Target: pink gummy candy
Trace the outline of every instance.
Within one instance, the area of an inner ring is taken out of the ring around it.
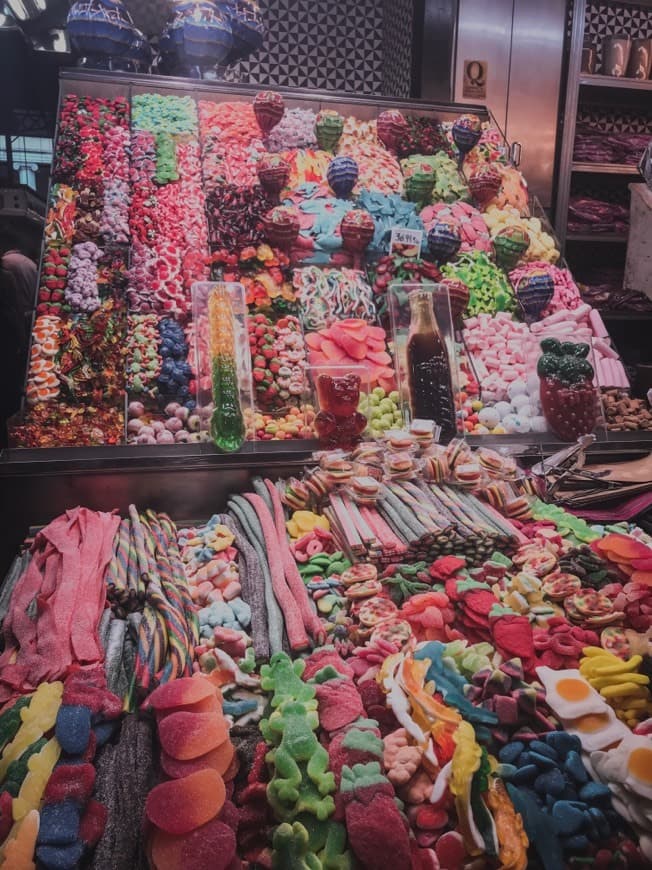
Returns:
[[[178,835],[186,834],[210,821],[221,811],[225,798],[225,787],[223,779],[215,770],[205,769],[191,774],[184,778],[171,780],[155,786],[146,798],[145,812],[149,821],[166,833]]]
[[[438,840],[435,849],[442,870],[461,870],[464,864],[466,857],[466,850],[464,846],[462,837],[457,831],[450,831],[443,834]]]
[[[196,758],[221,745],[228,738],[228,725],[222,714],[179,711],[166,716],[159,724],[159,737],[162,748],[172,757],[182,761]]]

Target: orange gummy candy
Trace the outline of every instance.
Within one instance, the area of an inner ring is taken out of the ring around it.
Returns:
[[[154,870],[182,870],[183,866],[182,859],[182,848],[186,838],[185,836],[169,834],[156,828],[151,838],[150,845],[150,862]]]
[[[177,835],[185,834],[207,823],[219,813],[224,803],[226,795],[225,785],[222,778],[215,770],[208,768],[191,774],[182,779],[174,779],[155,786],[146,797],[145,812],[148,820],[158,828],[167,833]]]
[[[227,739],[219,746],[196,758],[188,760],[178,760],[162,750],[160,758],[161,767],[167,776],[176,779],[182,778],[194,772],[207,768],[212,768],[222,776],[228,771],[235,754],[235,750],[231,741]]]
[[[166,716],[159,724],[159,735],[161,746],[169,755],[178,760],[187,760],[196,758],[221,745],[228,737],[228,724],[224,716],[213,713],[197,713],[185,711],[179,711]]]
[[[149,701],[154,709],[158,712],[169,712],[186,708],[216,696],[215,686],[208,680],[202,677],[186,677],[173,680],[156,688],[149,697]]]

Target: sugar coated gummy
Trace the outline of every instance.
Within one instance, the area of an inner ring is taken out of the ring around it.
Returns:
[[[159,735],[162,748],[172,757],[182,761],[196,758],[217,747],[228,738],[228,726],[226,721],[222,716],[212,713],[199,713],[180,711],[171,714],[161,721],[159,727]]]
[[[193,773],[182,779],[168,781],[157,785],[147,796],[145,810],[148,820],[167,833],[179,835],[189,833],[214,818],[219,812],[224,803],[226,793],[223,779],[215,770],[207,769]]]

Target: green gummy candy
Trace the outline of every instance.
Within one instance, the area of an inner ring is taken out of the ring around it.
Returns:
[[[29,705],[32,696],[30,695],[19,698],[14,705],[0,716],[0,747],[3,747],[14,739],[22,723],[20,715],[21,710]]]
[[[294,822],[294,824],[284,823],[278,826],[274,832],[272,839],[273,850],[272,857],[272,869],[277,870],[322,870],[321,862],[314,853],[310,851],[308,833],[305,827],[299,822]]]
[[[261,686],[264,691],[274,693],[271,703],[272,708],[277,708],[286,700],[308,701],[313,699],[315,695],[315,689],[301,679],[306,664],[300,659],[292,661],[286,653],[280,652],[273,655],[269,665],[261,666]]]
[[[340,791],[345,792],[355,791],[356,788],[363,788],[386,784],[387,780],[382,774],[379,762],[370,762],[363,764],[356,764],[351,767],[344,765],[342,769]]]
[[[28,747],[19,758],[14,760],[8,767],[6,777],[3,785],[3,789],[9,792],[13,797],[17,797],[21,786],[28,772],[28,762],[31,756],[39,753],[48,742],[46,738],[40,738]]]
[[[511,567],[512,563],[511,559],[500,551],[494,551],[490,558],[490,563],[501,565],[507,567]]]
[[[341,679],[342,675],[338,672],[334,666],[329,664],[315,673],[313,680],[316,684],[321,684],[333,679]]]
[[[343,741],[343,747],[352,750],[358,750],[364,752],[368,752],[382,759],[384,746],[383,741],[376,736],[372,731],[352,727],[347,732]]]

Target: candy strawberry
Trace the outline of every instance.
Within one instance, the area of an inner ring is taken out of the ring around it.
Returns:
[[[544,415],[554,433],[563,440],[573,441],[582,435],[593,431],[597,417],[597,397],[593,382],[594,373],[593,368],[586,358],[590,348],[585,344],[566,342],[562,343],[551,338],[541,341],[542,356],[538,360],[537,371],[540,378],[540,396]]]

